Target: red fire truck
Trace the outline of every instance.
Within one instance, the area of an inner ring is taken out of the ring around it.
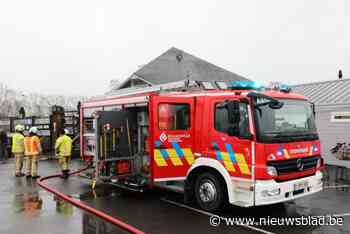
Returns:
[[[269,89],[262,89],[253,82],[204,82],[184,81],[165,85],[142,88],[127,88],[110,95],[94,98],[81,104],[81,156],[87,160],[93,160],[95,170],[91,177],[95,182],[111,183],[128,189],[141,190],[154,187],[160,187],[184,193],[185,202],[196,202],[202,209],[210,211],[217,210],[227,202],[239,206],[246,207],[284,202],[321,191],[323,161],[321,157],[320,144],[315,124],[313,105],[303,96],[293,93],[283,85]]]

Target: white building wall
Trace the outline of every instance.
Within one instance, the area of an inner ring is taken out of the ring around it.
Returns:
[[[331,122],[332,112],[350,112],[350,106],[345,107],[343,106],[330,106],[328,107],[318,107],[316,114],[316,122],[321,142],[321,146],[322,154],[324,158],[326,163],[330,164],[334,164],[341,165],[344,163],[348,164],[349,162],[341,160],[337,160],[334,155],[330,151],[330,149],[335,146],[337,142],[345,142],[350,143],[350,122]]]

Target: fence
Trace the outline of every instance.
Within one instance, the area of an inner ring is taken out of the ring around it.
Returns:
[[[48,153],[54,151],[54,144],[59,134],[60,128],[65,128],[69,131],[69,135],[72,137],[79,135],[79,111],[64,111],[62,107],[58,112],[56,107],[54,107],[51,116],[33,116],[21,118],[19,117],[0,117],[0,128],[6,131],[10,139],[15,130],[15,126],[19,124],[23,125],[25,128],[24,134],[27,135],[30,128],[32,127],[36,127],[38,128],[44,153]],[[75,141],[73,147],[73,154],[79,155],[79,152],[75,152],[80,149],[79,145],[79,141]]]

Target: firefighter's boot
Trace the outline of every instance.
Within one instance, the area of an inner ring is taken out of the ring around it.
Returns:
[[[66,179],[68,179],[69,175],[69,171],[71,170],[62,170],[62,173],[61,178]]]

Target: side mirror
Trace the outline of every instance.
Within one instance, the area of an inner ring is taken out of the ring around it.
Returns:
[[[239,136],[239,132],[240,114],[240,108],[239,101],[233,100],[235,101],[229,101],[227,104],[229,115],[229,121],[231,126],[228,129],[228,134],[231,136]]]
[[[316,115],[315,104],[313,103],[311,103],[311,107],[313,112],[314,117],[316,117]]]

